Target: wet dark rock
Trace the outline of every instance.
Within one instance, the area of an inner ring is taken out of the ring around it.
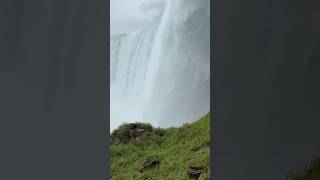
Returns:
[[[191,178],[197,179],[201,176],[200,175],[207,172],[207,168],[203,167],[189,167],[190,170],[187,172],[187,175]]]
[[[151,160],[153,161],[148,161],[144,162],[143,167],[139,170],[142,174],[143,171],[157,167],[160,165],[160,161],[158,160]]]

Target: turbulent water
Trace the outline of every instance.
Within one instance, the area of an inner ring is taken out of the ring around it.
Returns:
[[[148,122],[155,126],[165,127],[182,125],[184,123],[194,121],[209,111],[210,107],[210,7],[210,0],[168,0],[166,6],[164,13],[148,26],[142,30],[126,35],[119,35],[111,37],[111,44],[110,48],[111,56],[110,69],[111,87],[110,97],[111,105],[110,126],[111,130],[115,128],[124,122],[130,122],[141,121]]]

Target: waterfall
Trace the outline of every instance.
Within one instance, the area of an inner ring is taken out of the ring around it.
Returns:
[[[141,30],[125,35],[118,35],[111,37],[110,46],[110,87],[111,85],[110,94],[110,129],[112,130],[124,122],[133,122],[137,121],[148,122],[155,126],[165,127],[182,125],[184,123],[191,122],[197,119],[210,110],[210,10],[209,0],[168,0],[166,6],[164,13],[156,19],[148,26]]]

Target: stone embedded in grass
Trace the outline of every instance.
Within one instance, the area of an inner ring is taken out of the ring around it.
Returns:
[[[187,173],[187,175],[191,178],[193,178],[198,179],[202,173],[206,173],[207,172],[207,168],[203,167],[189,167],[190,169]]]
[[[146,170],[149,169],[155,168],[156,167],[160,165],[160,161],[158,160],[151,160],[153,161],[148,161],[144,162],[143,167],[139,170],[141,173]]]

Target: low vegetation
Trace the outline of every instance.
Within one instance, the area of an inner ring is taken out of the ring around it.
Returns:
[[[120,137],[126,140],[123,143],[116,145],[111,145],[110,168],[110,179],[115,180],[145,180],[149,179],[178,180],[190,179],[187,174],[189,167],[204,167],[210,169],[209,165],[210,163],[210,113],[209,113],[192,124],[186,124],[181,127],[164,129],[154,128],[149,124],[137,123],[139,129],[148,129],[149,135],[139,140],[130,140],[128,125],[124,124],[114,131],[111,135],[111,137]],[[148,169],[142,172],[139,171],[144,163],[149,161],[158,161],[161,163],[154,168]],[[209,170],[199,176],[199,180],[208,180],[210,175]]]

